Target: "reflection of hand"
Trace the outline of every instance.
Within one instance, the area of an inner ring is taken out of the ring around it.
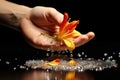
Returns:
[[[21,28],[25,36],[32,45],[37,48],[39,49],[43,48],[41,49],[47,50],[49,48],[52,50],[64,50],[66,48],[65,45],[61,45],[60,43],[53,39],[48,37],[49,36],[42,35],[45,34],[52,35],[52,36],[57,34],[58,29],[59,31],[59,26],[63,19],[63,14],[62,14],[55,9],[54,8],[46,7],[38,7],[40,6],[33,8],[29,14],[25,17],[22,19],[21,24]],[[76,38],[74,38],[74,42],[76,45],[76,47],[80,46],[86,43],[92,39],[94,38],[94,33],[92,32],[90,32],[86,34],[78,37]]]

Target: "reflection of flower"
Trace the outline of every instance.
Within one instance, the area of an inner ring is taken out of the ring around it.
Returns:
[[[65,80],[75,80],[75,71],[68,71],[70,72],[66,73]]]
[[[57,37],[58,40],[63,41],[69,50],[73,50],[75,47],[75,45],[73,41],[73,38],[81,35],[80,32],[76,31],[75,29],[78,24],[79,24],[79,20],[74,21],[70,22],[68,20],[69,17],[67,13],[64,13],[64,17],[63,21],[60,26],[60,30]]]

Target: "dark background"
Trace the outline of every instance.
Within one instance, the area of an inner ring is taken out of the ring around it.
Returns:
[[[56,9],[62,13],[67,12],[68,12],[70,17],[71,17],[71,21],[72,20],[80,19],[80,23],[77,28],[81,33],[86,33],[90,31],[96,32],[94,33],[96,34],[95,38],[86,44],[80,47],[76,48],[73,52],[74,54],[84,52],[89,56],[87,57],[92,57],[96,59],[102,58],[104,54],[104,53],[108,53],[108,55],[113,55],[114,59],[117,60],[118,64],[120,63],[119,59],[120,45],[120,40],[119,36],[120,32],[119,27],[120,26],[118,21],[119,19],[119,12],[118,2],[114,1],[94,1],[88,0],[90,1],[76,0],[10,0],[10,1],[21,4],[31,7],[40,6],[47,6],[56,8]],[[23,64],[25,60],[40,58],[45,56],[46,51],[36,49],[29,45],[25,40],[21,33],[14,30],[1,25],[0,26],[0,65],[1,70],[3,69],[7,70],[12,68],[17,64]],[[108,78],[112,80],[118,80],[119,74],[116,73],[118,72],[120,73],[119,69],[111,69],[111,71],[109,70],[107,70],[103,72],[94,72],[93,74],[95,75],[96,79],[97,80],[107,80]],[[6,61],[9,61],[11,65],[6,65]],[[15,58],[17,58],[17,61],[15,61]],[[104,75],[108,75],[109,76],[104,76]],[[112,54],[115,53],[115,55]]]

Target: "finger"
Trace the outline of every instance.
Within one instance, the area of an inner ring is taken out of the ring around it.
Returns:
[[[52,23],[56,23],[54,24],[59,25],[62,23],[63,19],[63,14],[58,11],[54,8],[49,8],[48,12],[49,10],[48,14],[49,18],[48,16],[48,21]]]
[[[96,35],[92,32],[88,32],[88,33],[78,37],[74,40],[75,42],[76,47],[81,46],[93,39],[95,36]]]
[[[88,41],[88,36],[86,35],[82,35],[78,37],[74,39],[74,40],[76,47],[80,46],[84,44]]]
[[[95,33],[93,32],[88,32],[86,35],[88,36],[89,40],[93,39],[95,37]]]

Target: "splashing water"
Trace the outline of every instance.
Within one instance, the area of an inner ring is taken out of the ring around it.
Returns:
[[[105,69],[106,68],[117,67],[116,63],[113,61],[112,62],[109,60],[105,61],[99,60],[84,60],[76,59],[76,60],[78,64],[79,65],[73,66],[71,66],[66,63],[69,63],[65,60],[61,60],[60,64],[56,66],[42,66],[44,65],[41,65],[45,63],[49,61],[39,60],[32,60],[26,61],[25,65],[32,68],[33,69],[40,68],[44,69],[59,70],[70,70],[68,71],[75,70],[79,71],[90,70],[96,70],[96,71]]]
[[[88,57],[83,51],[82,53],[78,53],[77,56],[80,58],[76,59],[73,59],[79,64],[72,66],[71,67],[68,63],[68,60],[63,59],[61,58],[60,64],[55,66],[49,66],[51,65],[47,66],[44,66],[42,65],[46,63],[50,61],[48,60],[41,60],[43,59],[39,60],[30,60],[26,61],[25,66],[28,67],[32,68],[33,69],[39,69],[37,68],[43,69],[58,70],[69,71],[73,71],[71,70],[82,72],[80,71],[90,70],[101,71],[107,68],[117,67],[116,59],[115,61],[113,57],[114,56],[110,56],[106,53],[104,53],[104,57],[101,59],[97,59],[97,60],[93,58],[88,58]],[[72,51],[70,54],[70,58],[73,58]],[[54,56],[53,52],[52,55],[53,56]]]
[[[28,70],[29,68],[36,69],[44,69],[49,70],[47,69],[54,70],[61,70],[65,71],[70,70],[68,71],[75,70],[80,72],[86,70],[90,70],[101,71],[107,68],[117,67],[118,65],[115,59],[116,58],[120,58],[120,52],[116,53],[117,52],[113,52],[111,56],[109,53],[104,53],[102,58],[101,59],[97,59],[91,58],[87,55],[86,56],[85,52],[78,53],[77,56],[79,58],[75,59],[73,58],[74,56],[72,52],[68,55],[70,55],[69,58],[69,59],[72,58],[78,63],[77,65],[73,66],[68,65],[68,61],[70,60],[67,60],[62,57],[59,65],[55,66],[42,66],[42,64],[43,64],[50,61],[51,60],[45,59],[47,60],[39,59],[27,60],[24,64],[20,65],[22,64],[14,66],[12,68],[13,70],[22,69]],[[12,60],[9,61],[9,60],[4,61],[4,59],[0,58],[0,63],[4,63],[3,62],[8,66],[10,65],[12,66],[13,62],[14,62],[18,63],[19,59],[15,57],[12,62]],[[52,52],[50,55],[49,51],[49,49],[47,53],[46,52],[46,57],[48,57],[50,59],[56,55]],[[58,57],[59,56],[62,54],[65,54],[67,52],[67,53],[70,51],[64,51],[62,52],[57,53]],[[63,56],[67,56],[65,55],[63,55]]]

